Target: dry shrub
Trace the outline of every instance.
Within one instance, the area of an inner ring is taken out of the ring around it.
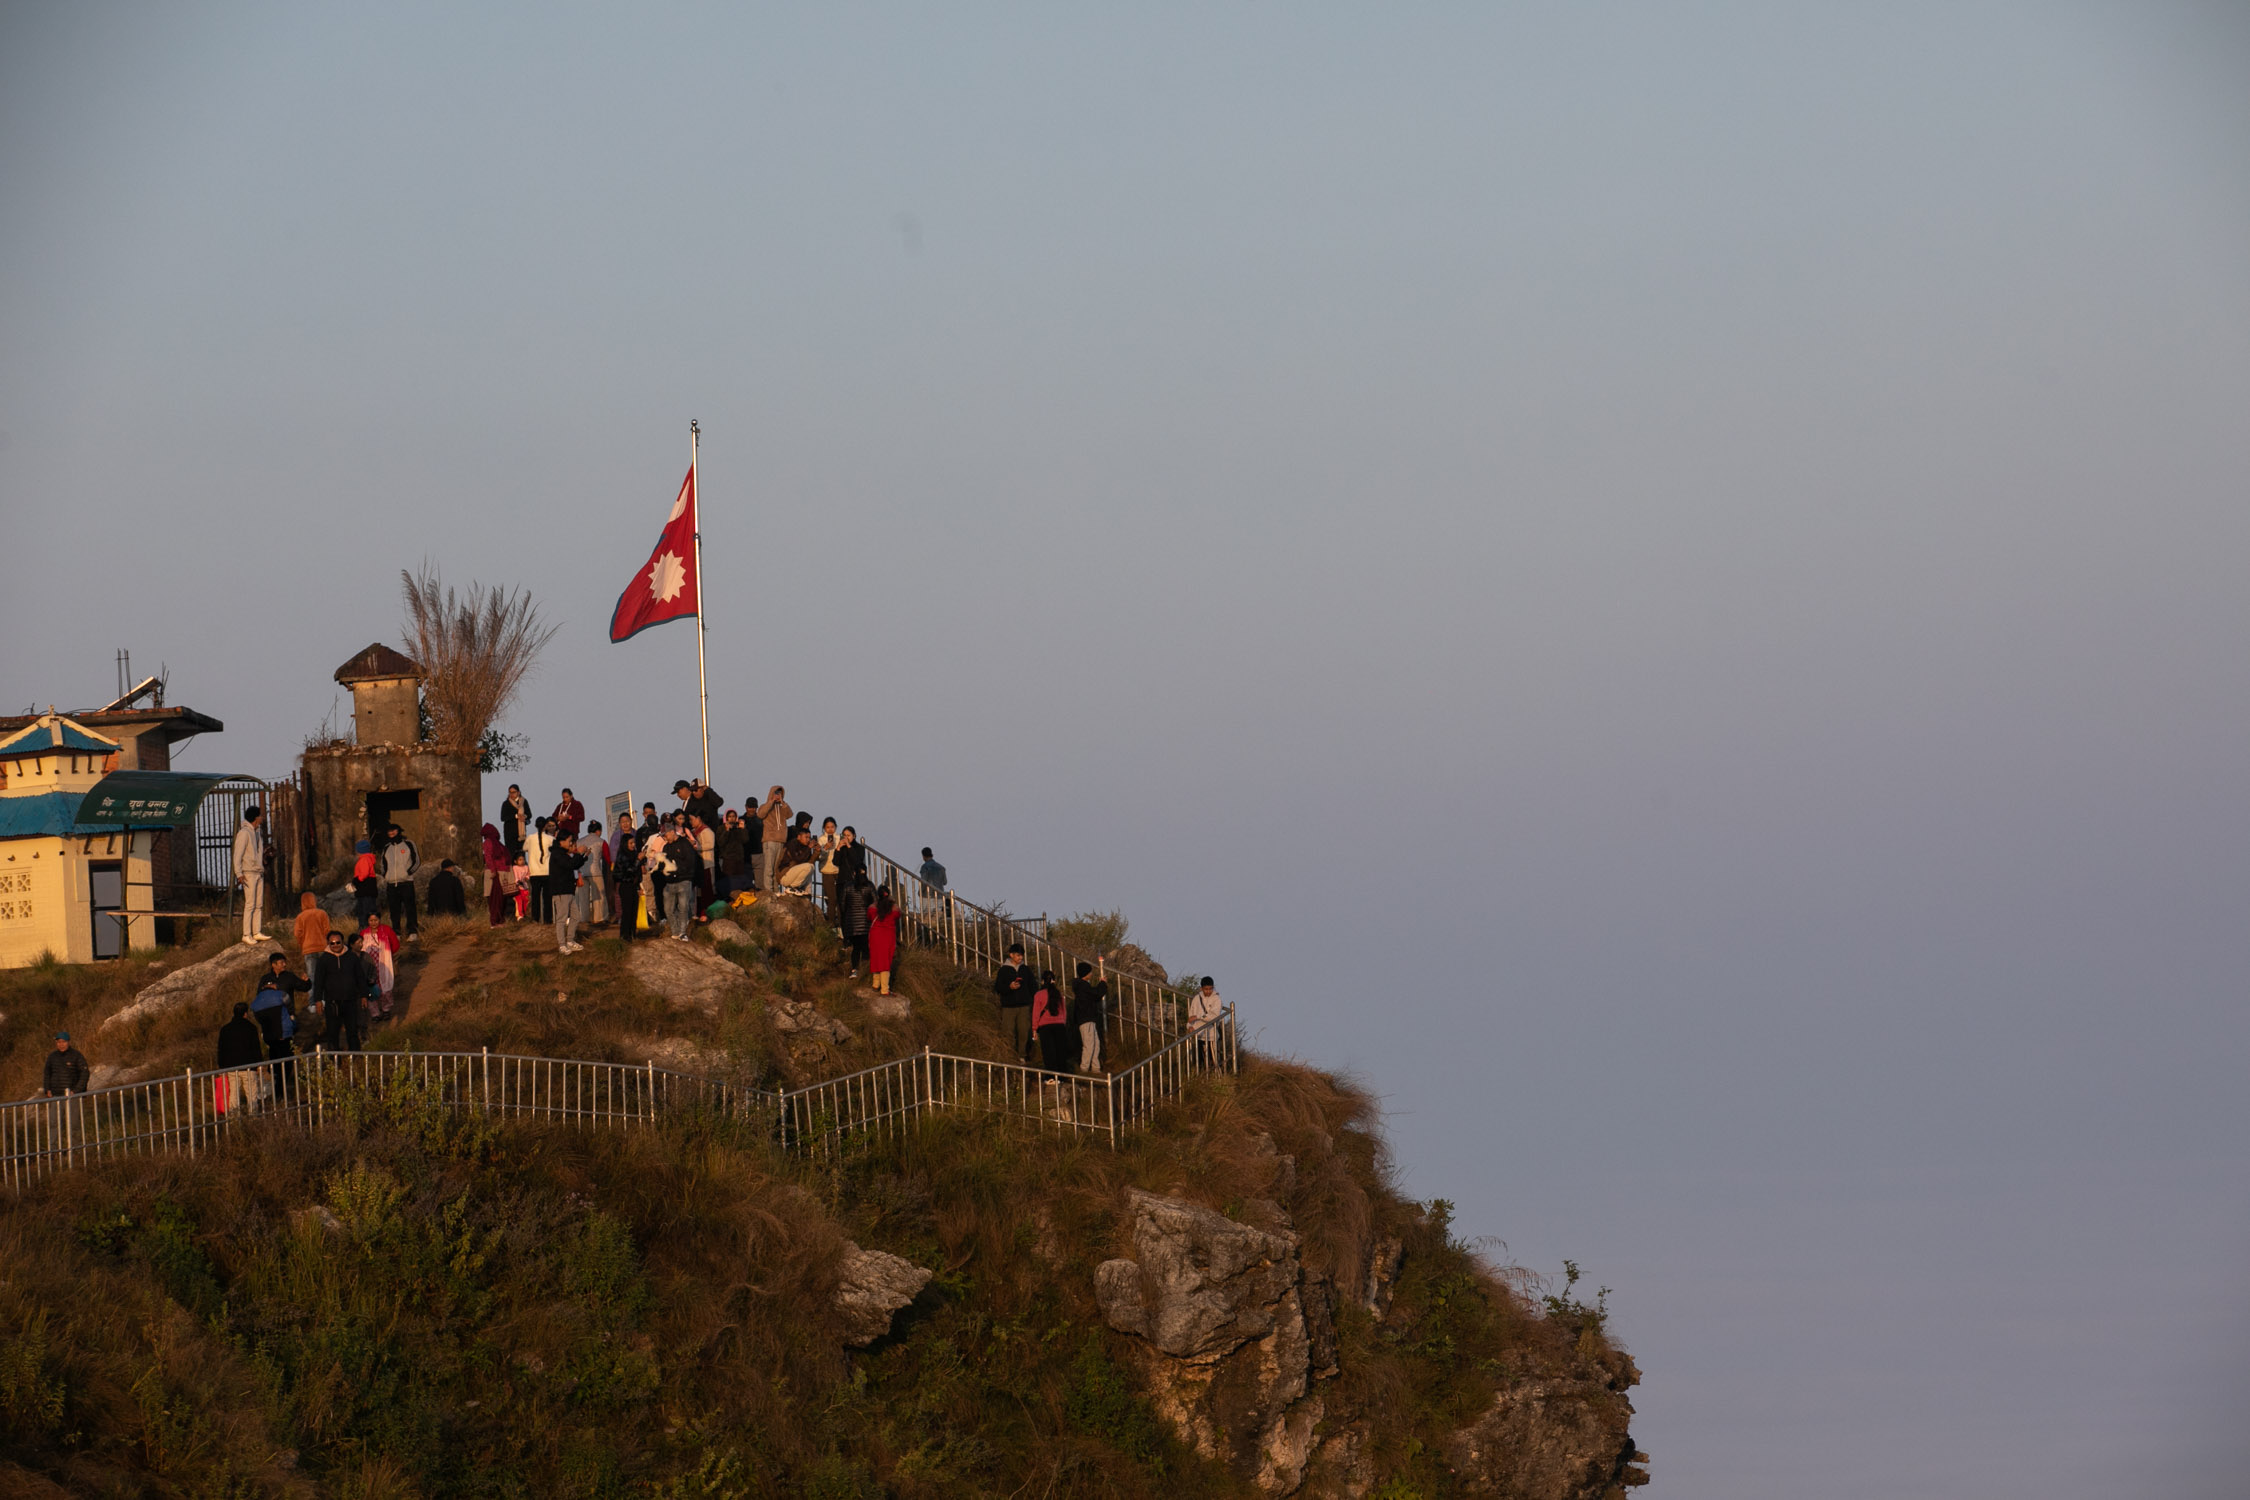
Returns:
[[[463,595],[443,584],[435,564],[425,561],[419,573],[401,573],[406,613],[404,631],[406,649],[425,672],[421,695],[432,720],[432,741],[458,751],[475,751],[487,732],[509,706],[558,626],[544,624],[529,592],[471,582]]]

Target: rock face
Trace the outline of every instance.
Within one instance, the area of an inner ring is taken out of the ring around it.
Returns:
[[[706,930],[714,942],[742,943],[747,940],[748,934],[740,924],[728,918],[717,918],[708,924]]]
[[[824,1039],[840,1044],[849,1042],[853,1035],[844,1023],[828,1016],[810,1002],[777,997],[770,1002],[770,1012],[776,1030],[786,1035],[794,1034]]]
[[[656,936],[630,944],[626,967],[636,980],[665,999],[673,1009],[692,1009],[716,1016],[725,997],[747,987],[748,975],[739,966],[698,944]]]
[[[889,1333],[895,1312],[909,1305],[932,1277],[932,1271],[885,1252],[864,1250],[855,1243],[847,1242],[834,1303],[844,1317],[846,1344],[862,1347]]]
[[[1134,1258],[1105,1261],[1095,1272],[1097,1300],[1111,1326],[1147,1341],[1146,1373],[1153,1407],[1186,1442],[1271,1494],[1291,1494],[1303,1481],[1323,1403],[1307,1394],[1312,1366],[1312,1342],[1304,1312],[1296,1236],[1286,1228],[1256,1228],[1186,1201],[1132,1190]]]
[[[903,1021],[911,1018],[911,1006],[907,997],[895,994],[885,995],[869,991],[863,995],[869,1015],[880,1020]]]
[[[243,992],[239,998],[248,1000],[253,976],[264,966],[270,953],[286,946],[280,942],[251,944],[235,942],[211,958],[168,973],[140,991],[128,1005],[104,1019],[97,1031],[104,1033],[156,1015],[200,997],[213,988],[228,981],[239,981]]]
[[[1638,1452],[1627,1428],[1633,1410],[1622,1393],[1639,1378],[1631,1360],[1619,1352],[1603,1363],[1583,1367],[1583,1378],[1520,1381],[1503,1388],[1479,1419],[1446,1440],[1444,1455],[1466,1494],[1521,1497],[1525,1500],[1568,1500],[1587,1495],[1614,1496],[1625,1487],[1648,1484],[1647,1455]]]

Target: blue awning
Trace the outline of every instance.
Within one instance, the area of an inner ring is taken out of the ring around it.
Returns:
[[[124,830],[124,825],[116,820],[106,824],[80,824],[76,817],[84,794],[69,792],[46,792],[10,797],[0,797],[0,839],[118,833]]]

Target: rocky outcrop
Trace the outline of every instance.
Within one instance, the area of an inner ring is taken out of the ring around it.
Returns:
[[[910,1304],[932,1277],[932,1271],[885,1252],[864,1250],[855,1243],[847,1241],[834,1302],[845,1321],[845,1343],[858,1348],[889,1334],[895,1314]]]
[[[137,993],[130,1003],[101,1022],[97,1033],[106,1033],[158,1015],[177,1006],[198,999],[222,984],[239,982],[242,999],[248,999],[253,977],[265,964],[270,954],[283,946],[277,942],[252,944],[234,942],[211,958],[168,973]]]
[[[717,1016],[726,997],[747,989],[748,975],[742,968],[701,945],[652,935],[648,940],[629,944],[627,970],[645,987],[664,998],[674,1010],[690,1009]]]
[[[748,933],[740,924],[728,918],[721,917],[710,922],[705,930],[714,943],[732,943],[739,944],[747,941]]]
[[[1442,1453],[1466,1494],[1504,1496],[1522,1500],[1574,1500],[1583,1496],[1616,1496],[1625,1487],[1648,1484],[1647,1454],[1638,1452],[1627,1428],[1633,1409],[1622,1393],[1639,1378],[1630,1358],[1615,1352],[1604,1366],[1589,1367],[1581,1378],[1519,1380],[1503,1387],[1480,1418],[1447,1439]]]
[[[821,1039],[841,1044],[851,1041],[853,1034],[843,1022],[828,1016],[810,1001],[774,997],[769,1003],[769,1012],[776,1030],[785,1035]]]
[[[1186,1201],[1131,1190],[1133,1258],[1104,1261],[1095,1272],[1097,1299],[1110,1326],[1145,1340],[1144,1368],[1152,1407],[1196,1451],[1222,1462],[1269,1494],[1290,1494],[1302,1483],[1322,1405],[1307,1393],[1313,1364],[1295,1235],[1287,1229],[1247,1225]]]

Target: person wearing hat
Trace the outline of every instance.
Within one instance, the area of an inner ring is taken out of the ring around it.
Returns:
[[[684,780],[676,782],[673,792],[682,799],[682,813],[701,818],[708,827],[717,827],[724,798],[699,777],[691,781]]]
[[[85,1057],[74,1047],[69,1033],[65,1030],[54,1033],[54,1046],[44,1063],[42,1090],[43,1097],[58,1098],[70,1094],[81,1094],[87,1091],[90,1079],[90,1067]]]

